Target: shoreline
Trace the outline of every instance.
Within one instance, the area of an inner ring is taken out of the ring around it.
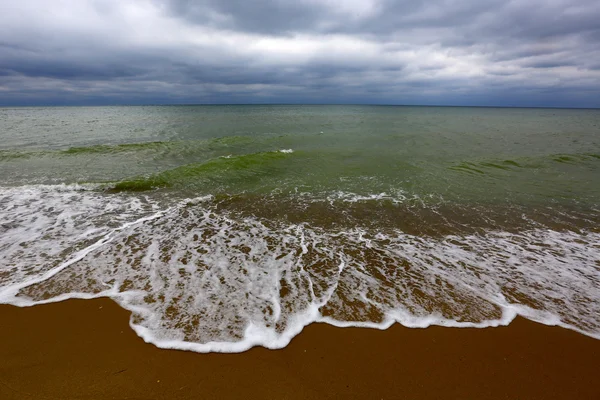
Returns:
[[[487,328],[448,328],[436,326],[423,329],[403,327],[397,324],[384,331],[364,328],[340,328],[320,323],[309,325],[284,349],[273,350],[257,347],[243,353],[231,354],[214,353],[204,354],[175,350],[163,350],[145,342],[129,327],[129,313],[107,298],[88,300],[74,300],[25,308],[0,304],[0,399],[195,399],[200,398],[293,399],[353,398],[400,399],[596,399],[600,390],[596,369],[600,358],[600,341],[563,328],[546,326],[518,317],[507,327]]]

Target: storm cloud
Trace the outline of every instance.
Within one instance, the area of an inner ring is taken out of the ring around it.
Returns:
[[[352,103],[600,107],[600,3],[596,0],[433,0],[426,2],[402,0],[65,0],[0,0],[0,105],[61,104],[248,103]]]

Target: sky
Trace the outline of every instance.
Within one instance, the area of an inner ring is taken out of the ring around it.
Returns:
[[[224,103],[304,103],[588,107],[600,107],[600,0],[431,0],[427,1],[385,0],[0,0],[0,105],[66,105]]]

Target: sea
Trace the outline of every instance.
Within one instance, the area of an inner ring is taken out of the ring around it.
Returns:
[[[600,340],[600,109],[569,109],[317,105],[218,105],[210,106],[141,106],[0,108],[0,302],[24,307],[72,299],[110,298],[131,312],[130,326],[141,338],[159,347],[205,352],[242,352],[254,346],[282,349],[310,323],[382,329],[397,323],[407,327],[490,328],[507,325],[518,315],[547,325],[557,325]]]

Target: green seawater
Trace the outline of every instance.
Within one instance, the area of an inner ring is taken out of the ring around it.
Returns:
[[[242,351],[254,345],[280,349],[306,325],[316,321],[343,326],[386,327],[395,322],[414,328],[432,325],[479,327],[506,325],[517,315],[600,338],[600,110],[442,107],[235,105],[223,106],[74,107],[0,108],[0,303],[29,305],[75,297],[109,296],[133,313],[131,324],[144,339],[158,345],[198,351]]]
[[[0,185],[10,186],[40,184],[105,183],[117,190],[142,190],[165,189],[195,192],[199,194],[294,192],[313,193],[349,192],[360,195],[404,193],[413,196],[442,198],[452,201],[498,204],[502,203],[537,204],[552,203],[593,205],[600,196],[600,110],[459,108],[360,106],[159,106],[153,107],[39,108],[0,109]]]

